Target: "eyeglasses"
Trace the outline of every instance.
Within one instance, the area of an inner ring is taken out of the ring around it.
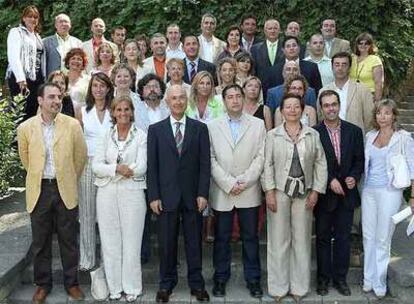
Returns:
[[[160,89],[160,85],[158,84],[148,84],[143,87],[146,89]]]

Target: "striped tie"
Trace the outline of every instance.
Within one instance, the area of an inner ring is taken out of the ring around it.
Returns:
[[[191,67],[190,76],[191,79],[190,80],[191,83],[192,81],[195,76],[197,72],[196,71],[196,63],[194,62],[190,62]]]
[[[183,137],[180,126],[181,126],[181,122],[177,122],[175,123],[176,125],[175,138],[177,150],[178,150],[178,153],[180,156],[182,151]]]

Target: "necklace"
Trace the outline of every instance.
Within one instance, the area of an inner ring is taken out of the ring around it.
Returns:
[[[285,123],[285,130],[288,135],[292,140],[293,142],[297,142],[296,141],[302,129],[302,125],[300,124],[298,128],[292,129],[288,128]]]

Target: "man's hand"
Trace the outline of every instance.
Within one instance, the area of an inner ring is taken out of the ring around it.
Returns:
[[[318,192],[317,192],[314,190],[312,190],[309,194],[306,200],[306,204],[305,202],[306,208],[307,208],[312,210],[315,206],[317,202],[318,198]]]
[[[345,196],[344,190],[343,189],[339,181],[335,178],[331,180],[330,186],[331,190],[335,193],[339,195]]]
[[[275,190],[270,190],[265,193],[266,198],[266,202],[267,208],[271,211],[275,213],[277,212],[277,203],[276,199]]]
[[[162,209],[161,200],[156,200],[151,202],[150,203],[150,207],[155,214],[160,215],[160,214],[162,211]]]
[[[199,196],[198,198],[197,196],[197,201],[198,211],[201,212],[207,207],[207,199],[203,197]]]
[[[235,185],[233,187],[230,192],[230,194],[236,196],[234,195],[238,195],[246,189],[246,183],[244,182],[237,181]]]
[[[129,165],[123,164],[118,164],[116,168],[116,172],[126,178],[129,178],[133,176],[134,171],[127,166]]]
[[[351,177],[347,177],[345,178],[345,182],[346,184],[348,189],[352,189],[356,186],[356,182],[355,178]]]

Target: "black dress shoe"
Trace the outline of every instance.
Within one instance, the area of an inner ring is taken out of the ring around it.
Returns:
[[[350,296],[351,294],[350,288],[349,287],[345,281],[338,281],[333,283],[334,288],[342,295],[346,296]]]
[[[156,301],[157,303],[164,302],[164,303],[169,302],[169,298],[171,294],[171,290],[162,289],[158,291],[156,295]]]
[[[192,290],[191,291],[191,295],[196,297],[197,301],[202,302],[209,302],[210,298],[209,295],[205,289],[197,289],[199,290],[194,289]]]
[[[250,294],[251,296],[255,298],[261,298],[263,295],[263,291],[261,287],[260,282],[248,282],[247,285],[248,290],[249,288]]]
[[[214,286],[213,287],[212,292],[215,297],[224,297],[226,293],[225,288],[225,283],[223,282],[214,282]]]
[[[323,296],[327,295],[328,293],[328,282],[324,281],[319,281],[317,285],[317,287],[316,291],[318,295]]]

